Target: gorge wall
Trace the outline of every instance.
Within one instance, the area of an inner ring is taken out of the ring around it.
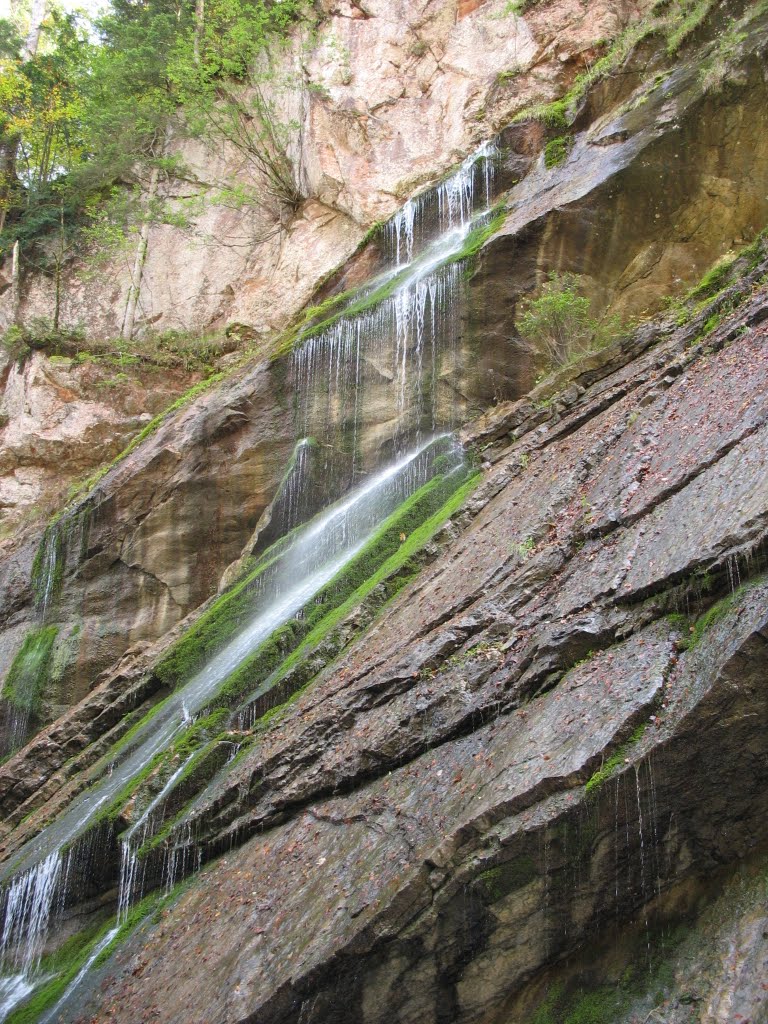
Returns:
[[[614,72],[574,91],[574,76],[606,51],[602,39],[661,15],[641,6],[537,4],[521,14],[492,3],[329,4],[305,74],[319,89],[302,92],[301,164],[311,198],[280,234],[259,242],[257,225],[236,259],[229,242],[262,214],[211,210],[194,227],[201,257],[179,262],[179,229],[153,227],[142,299],[145,323],[181,316],[185,326],[249,324],[258,348],[180,404],[86,486],[44,532],[34,502],[65,502],[65,485],[106,461],[195,376],[160,374],[145,406],[125,380],[110,414],[88,396],[88,368],[39,356],[6,370],[4,453],[11,537],[5,542],[0,668],[6,675],[0,845],[7,926],[15,878],[39,861],[48,840],[182,692],[181,685],[242,619],[287,530],[311,529],[328,484],[351,498],[438,429],[457,430],[476,468],[439,449],[430,466],[350,564],[227,678],[227,700],[206,700],[108,801],[82,838],[65,843],[67,881],[38,952],[58,987],[11,1012],[8,1021],[472,1022],[767,1021],[765,598],[767,250],[758,234],[768,221],[767,12],[761,4],[704,6],[685,44],[672,48],[675,22],[638,35]],[[635,318],[612,344],[547,373],[544,354],[518,333],[520,303],[553,272],[574,274],[595,315]],[[127,286],[115,268],[113,293],[69,281],[66,316],[104,335],[115,331]],[[401,269],[410,207],[365,239],[366,228],[493,135],[496,143],[416,200],[424,236]],[[44,660],[42,701],[15,751],[9,689],[24,661]],[[397,297],[409,288],[408,266],[434,258],[444,277],[409,310],[403,334]],[[380,350],[344,331],[390,301],[397,327]],[[472,200],[457,243],[433,210],[458,188]],[[25,427],[20,410],[42,391],[42,421],[58,395],[63,427]],[[29,281],[24,315],[45,308],[45,281]],[[32,497],[21,494],[24,461],[37,465]],[[561,159],[545,159],[546,144],[562,140]],[[697,292],[684,293],[726,252]]]

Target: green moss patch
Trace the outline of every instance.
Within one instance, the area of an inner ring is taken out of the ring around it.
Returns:
[[[281,555],[294,539],[291,533],[277,541],[251,564],[246,575],[214,603],[160,661],[154,671],[164,686],[174,689],[191,678],[240,631],[253,615],[254,602],[263,576],[275,568]]]
[[[48,679],[54,643],[58,634],[58,626],[48,626],[28,633],[9,670],[2,692],[2,697],[18,710],[35,717],[39,716],[46,683]]]
[[[765,575],[743,584],[733,592],[725,596],[714,604],[696,620],[687,632],[683,629],[683,637],[677,644],[681,649],[688,650],[695,649],[702,641],[708,632],[724,619],[741,600],[747,592],[755,587],[765,583]],[[683,623],[678,621],[678,627],[682,627]]]
[[[463,482],[457,473],[434,478],[408,499],[386,520],[357,556],[324,587],[302,611],[301,618],[294,618],[277,630],[228,678],[212,703],[228,705],[252,691],[259,681],[266,680],[269,691],[312,648],[318,644],[362,599],[429,539],[437,524],[458,507],[466,493],[466,486],[457,488]]]
[[[86,929],[73,936],[51,955],[44,958],[39,973],[52,976],[31,994],[27,1000],[6,1018],[6,1024],[36,1024],[44,1012],[57,1003],[98,946],[115,926],[115,920],[111,919],[102,925]],[[176,895],[176,889],[171,896],[158,892],[150,894],[132,908],[115,935],[95,959],[92,966],[94,970],[106,963],[112,954],[139,925],[157,911],[160,906]]]
[[[489,903],[494,903],[525,886],[538,877],[538,870],[532,858],[528,856],[521,856],[502,864],[498,865],[482,873],[478,878],[476,883],[482,890]]]
[[[346,616],[376,588],[380,605],[393,597],[419,570],[418,552],[445,521],[460,507],[480,477],[467,470],[436,477],[409,498],[389,517],[356,557],[306,604],[299,615],[277,630],[225,680],[208,705],[208,713],[178,736],[169,750],[160,752],[136,777],[131,778],[92,824],[90,831],[118,820],[127,803],[154,778],[167,779],[182,761],[194,755],[169,794],[169,809],[199,793],[230,757],[232,741],[225,729],[235,708],[246,698],[255,704],[259,730],[281,713],[317,672],[317,665],[307,658]],[[253,613],[252,575],[220,599],[164,659],[162,672],[168,684],[180,685],[210,659]],[[161,702],[139,721],[107,756],[111,760],[130,745],[161,706]],[[255,576],[277,559],[273,549],[269,550]],[[143,850],[144,854],[159,844],[151,839]],[[158,840],[168,834],[168,825],[158,835]]]
[[[418,554],[437,531],[461,506],[480,481],[480,474],[472,473],[440,508],[408,536],[405,541],[400,541],[402,520],[396,512],[370,543],[372,549],[382,534],[398,536],[398,547],[380,567],[362,582],[346,601],[326,613],[295,650],[291,651],[248,702],[257,718],[251,735],[238,739],[242,748],[232,763],[231,768],[245,757],[259,734],[282,717],[312,682],[319,667],[312,657],[353,610],[365,603],[370,616],[390,601],[417,575],[420,566]],[[222,733],[187,767],[173,789],[189,802],[223,765],[222,742],[228,736]],[[164,827],[141,848],[139,856],[146,856],[163,844],[178,826],[188,819],[189,805],[180,810]],[[246,673],[235,672],[227,684],[230,705],[243,685],[249,684],[264,671],[257,651]],[[344,636],[334,653],[351,643],[367,626],[363,624]],[[413,510],[418,494],[404,504]],[[425,487],[434,490],[440,481],[435,480]],[[328,662],[323,651],[322,668]],[[365,559],[365,549],[357,558]]]
[[[468,234],[460,251],[454,254],[446,261],[446,265],[463,262],[471,264],[487,241],[500,230],[506,218],[507,209],[505,203],[501,202],[495,206],[488,222],[475,228]]]
[[[653,1020],[653,1014],[647,1011],[648,1006],[657,1006],[664,1001],[674,980],[673,958],[689,934],[689,927],[684,921],[674,925],[660,925],[649,930],[647,926],[631,938],[618,962],[601,972],[599,960],[571,975],[566,981],[558,980],[550,983],[534,1012],[527,1018],[531,1024],[616,1024],[629,1020]],[[636,1008],[636,1000],[646,1000],[642,1015],[629,1017],[627,1013]],[[600,952],[605,955],[604,945]]]
[[[642,723],[633,733],[628,741],[619,748],[591,777],[586,784],[585,789],[587,795],[596,792],[605,782],[609,780],[624,762],[631,748],[641,740],[646,728],[646,723]]]
[[[571,136],[565,135],[550,140],[546,145],[544,151],[544,161],[547,168],[553,168],[562,164],[566,161],[573,144],[573,140]]]
[[[639,44],[653,36],[658,36],[666,40],[668,53],[673,56],[702,23],[715,5],[715,0],[680,0],[674,4],[666,6],[656,5],[648,16],[629,27],[615,38],[605,54],[587,69],[578,75],[568,92],[560,99],[544,104],[538,104],[525,109],[515,116],[514,121],[520,122],[532,120],[539,121],[556,130],[562,130],[572,124],[581,105],[590,89],[599,82],[611,76],[619,70]]]

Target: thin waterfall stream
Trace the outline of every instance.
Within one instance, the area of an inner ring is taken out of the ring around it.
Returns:
[[[472,155],[445,182],[408,202],[383,230],[389,268],[362,291],[364,308],[356,297],[331,325],[299,338],[290,361],[296,397],[296,453],[283,487],[280,552],[258,583],[250,622],[197,672],[156,707],[122,744],[94,768],[91,785],[72,799],[66,810],[0,868],[2,911],[0,938],[0,1022],[45,977],[40,968],[52,922],[76,897],[82,843],[104,812],[209,705],[226,680],[280,627],[293,618],[358,555],[389,517],[438,473],[450,472],[465,463],[463,453],[447,432],[455,425],[452,405],[440,398],[441,367],[456,364],[463,272],[460,256],[470,232],[487,222],[493,198],[495,147],[489,143]],[[183,760],[119,840],[121,863],[116,923],[97,943],[53,1010],[63,1004],[92,964],[112,944],[132,905],[143,895],[144,877],[139,851],[162,824],[165,805],[194,755]],[[372,366],[391,374],[387,428],[389,461],[367,468],[360,448],[365,428],[366,373]],[[324,486],[318,513],[305,498],[309,476],[318,463]],[[41,605],[46,615],[51,587],[47,582]]]

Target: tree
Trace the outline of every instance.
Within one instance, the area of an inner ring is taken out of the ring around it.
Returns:
[[[577,294],[577,280],[574,274],[560,274],[551,272],[537,299],[523,299],[517,325],[521,335],[541,350],[550,364],[561,366],[571,359],[604,345],[621,332],[622,325],[619,317],[610,317],[599,320],[590,316],[590,300]]]
[[[282,123],[275,113],[275,97],[286,84],[278,80],[274,50],[282,46],[292,25],[310,9],[303,0],[115,0],[110,11],[95,22],[99,42],[95,45],[79,18],[51,13],[34,33],[35,53],[7,28],[0,32],[0,52],[8,52],[0,67],[0,254],[20,250],[25,264],[51,274],[55,280],[55,322],[59,318],[62,268],[76,238],[92,226],[104,227],[101,206],[114,207],[115,188],[141,194],[141,202],[121,206],[137,218],[122,227],[135,232],[136,244],[132,276],[123,323],[123,336],[130,337],[134,328],[151,223],[164,217],[161,184],[167,178],[184,174],[177,161],[168,156],[169,140],[189,134],[227,141],[243,153],[259,181],[252,200],[272,212],[279,226],[283,210],[295,208],[303,197],[299,177],[287,152],[298,125]],[[240,184],[193,182],[203,192],[235,194]]]
[[[298,87],[295,76],[281,74],[275,54],[280,52],[290,27],[309,13],[305,0],[283,0],[279,4],[256,0],[209,0],[206,7],[198,3],[192,31],[192,46],[183,36],[179,39],[169,62],[169,76],[182,105],[187,128],[194,133],[222,139],[234,146],[255,167],[265,187],[259,202],[278,216],[282,208],[294,209],[305,199],[300,176],[289,155],[290,143],[301,127],[296,121],[282,122],[277,113],[277,98]]]

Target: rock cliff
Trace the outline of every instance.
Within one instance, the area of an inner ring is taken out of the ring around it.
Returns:
[[[681,1024],[768,1020],[767,810],[768,280],[765,63],[768,21],[765,5],[699,5],[686,28],[643,6],[476,3],[376,4],[329,3],[306,72],[302,163],[313,197],[280,238],[249,245],[243,263],[203,245],[200,267],[185,265],[191,324],[248,321],[265,337],[258,349],[155,423],[42,533],[34,520],[9,545],[2,578],[7,749],[19,748],[0,767],[0,872],[5,888],[6,932],[14,939],[13,894],[39,886],[47,863],[59,901],[37,951],[50,981],[8,1020],[385,1024],[578,1024],[651,1021]],[[132,775],[116,776],[241,625],[273,577],[312,524],[328,482],[352,504],[403,456],[405,437],[432,461],[343,564],[226,675],[224,688],[184,713]],[[22,486],[25,458],[39,490],[60,445],[96,449],[70,465],[72,477],[114,456],[141,422],[129,387],[110,418],[86,393],[85,370],[35,357],[6,378],[6,493]],[[608,346],[546,366],[545,352],[520,334],[520,312],[551,274],[573,274],[595,317],[625,319]],[[454,185],[420,192],[413,207],[364,240],[364,230],[494,132],[497,144],[454,174],[474,203],[485,174],[485,204],[456,249],[435,247],[435,208]],[[426,233],[420,258],[446,264],[413,328],[381,274],[394,251],[402,294],[401,244],[415,222]],[[150,246],[148,317],[175,309],[178,236],[158,226]],[[73,278],[67,314],[108,333],[123,293],[87,302]],[[21,412],[41,379],[60,402],[56,430],[31,432]],[[14,693],[41,677],[42,701],[14,741]],[[378,314],[379,348],[343,331],[393,301],[395,330]],[[475,464],[424,440],[426,423],[456,432]],[[613,72],[584,75],[620,27],[628,28]],[[151,412],[191,381],[158,381]],[[235,237],[236,221],[198,229]],[[32,282],[26,300],[33,309],[43,286]]]

